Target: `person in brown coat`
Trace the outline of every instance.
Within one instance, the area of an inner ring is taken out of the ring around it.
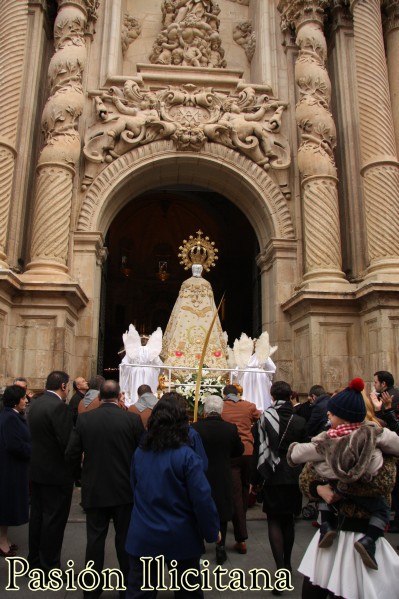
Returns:
[[[134,404],[129,407],[128,410],[129,411],[139,415],[142,421],[144,428],[147,428],[147,423],[150,416],[151,416],[153,407],[157,404],[157,397],[153,394],[150,386],[145,384],[141,384],[137,389],[138,401]]]
[[[252,426],[260,418],[260,411],[258,411],[255,404],[249,401],[244,400],[239,397],[237,389],[235,385],[226,385],[223,390],[224,402],[222,414],[222,419],[236,425],[242,442],[244,446],[244,451],[242,455],[231,459],[232,474],[233,482],[233,517],[232,519],[236,543],[234,547],[237,552],[243,554],[247,553],[247,549],[245,541],[248,537],[246,521],[246,514],[248,506],[250,481],[253,449],[253,443]]]

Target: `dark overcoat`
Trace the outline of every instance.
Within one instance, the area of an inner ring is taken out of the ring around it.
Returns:
[[[133,500],[130,482],[130,467],[133,454],[140,441],[144,428],[139,416],[122,409],[112,402],[104,402],[96,409],[79,415],[65,454],[67,462],[73,467],[80,463],[82,452],[84,455],[81,480],[82,488],[82,504],[84,508],[99,508],[130,504]]]
[[[307,434],[309,438],[311,438],[326,430],[328,419],[327,413],[328,409],[328,404],[330,397],[327,393],[319,396],[311,407],[310,416],[307,422]]]
[[[24,415],[17,413],[13,408],[5,407],[0,414],[0,526],[16,526],[26,523],[29,519],[28,484],[28,468],[31,451],[31,442],[30,433]]]
[[[73,426],[72,414],[69,408],[55,392],[45,391],[42,395],[33,400],[29,409],[28,422],[32,437],[32,454],[30,468],[30,478],[33,482],[44,485],[64,485],[73,482],[73,472],[66,464],[64,455]]]
[[[244,446],[239,436],[237,426],[231,423],[225,421],[218,415],[211,415],[195,423],[191,426],[200,434],[208,459],[208,469],[206,473],[212,492],[212,496],[216,504],[221,522],[232,519],[233,503],[232,477],[231,472],[230,458],[239,457],[244,452]]]

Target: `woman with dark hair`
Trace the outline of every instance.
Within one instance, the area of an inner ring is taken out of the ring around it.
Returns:
[[[125,549],[129,555],[130,567],[126,599],[152,598],[157,596],[157,587],[162,586],[162,566],[159,561],[160,556],[177,574],[177,584],[174,589],[176,598],[182,598],[188,595],[203,598],[199,568],[200,557],[204,550],[203,539],[211,543],[220,540],[219,520],[209,484],[205,476],[201,459],[189,445],[187,413],[182,403],[168,396],[156,404],[148,421],[148,431],[132,460],[131,479],[134,496],[134,505]],[[184,573],[190,569],[188,584]],[[191,590],[184,589],[190,584]],[[145,590],[141,590],[145,582]]]
[[[11,385],[4,390],[3,401],[4,408],[0,414],[0,556],[5,557],[15,556],[18,547],[10,543],[8,539],[8,527],[21,525],[29,521],[28,481],[28,466],[31,453],[31,441],[28,426],[23,414],[27,405],[26,390],[18,385]]]

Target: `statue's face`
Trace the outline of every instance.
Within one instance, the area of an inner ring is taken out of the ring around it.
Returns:
[[[192,273],[194,277],[201,277],[203,266],[200,264],[193,264],[192,267]]]

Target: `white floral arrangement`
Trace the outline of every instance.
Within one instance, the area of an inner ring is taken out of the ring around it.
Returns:
[[[210,395],[217,395],[223,397],[222,391],[226,383],[223,381],[223,376],[215,377],[208,377],[209,372],[205,370],[202,371],[201,384],[199,393],[198,412],[201,416],[203,412],[203,404],[206,397]],[[185,377],[181,380],[177,379],[175,381],[175,390],[186,398],[189,408],[193,411],[195,404],[195,395],[197,379],[197,374],[193,373]]]

